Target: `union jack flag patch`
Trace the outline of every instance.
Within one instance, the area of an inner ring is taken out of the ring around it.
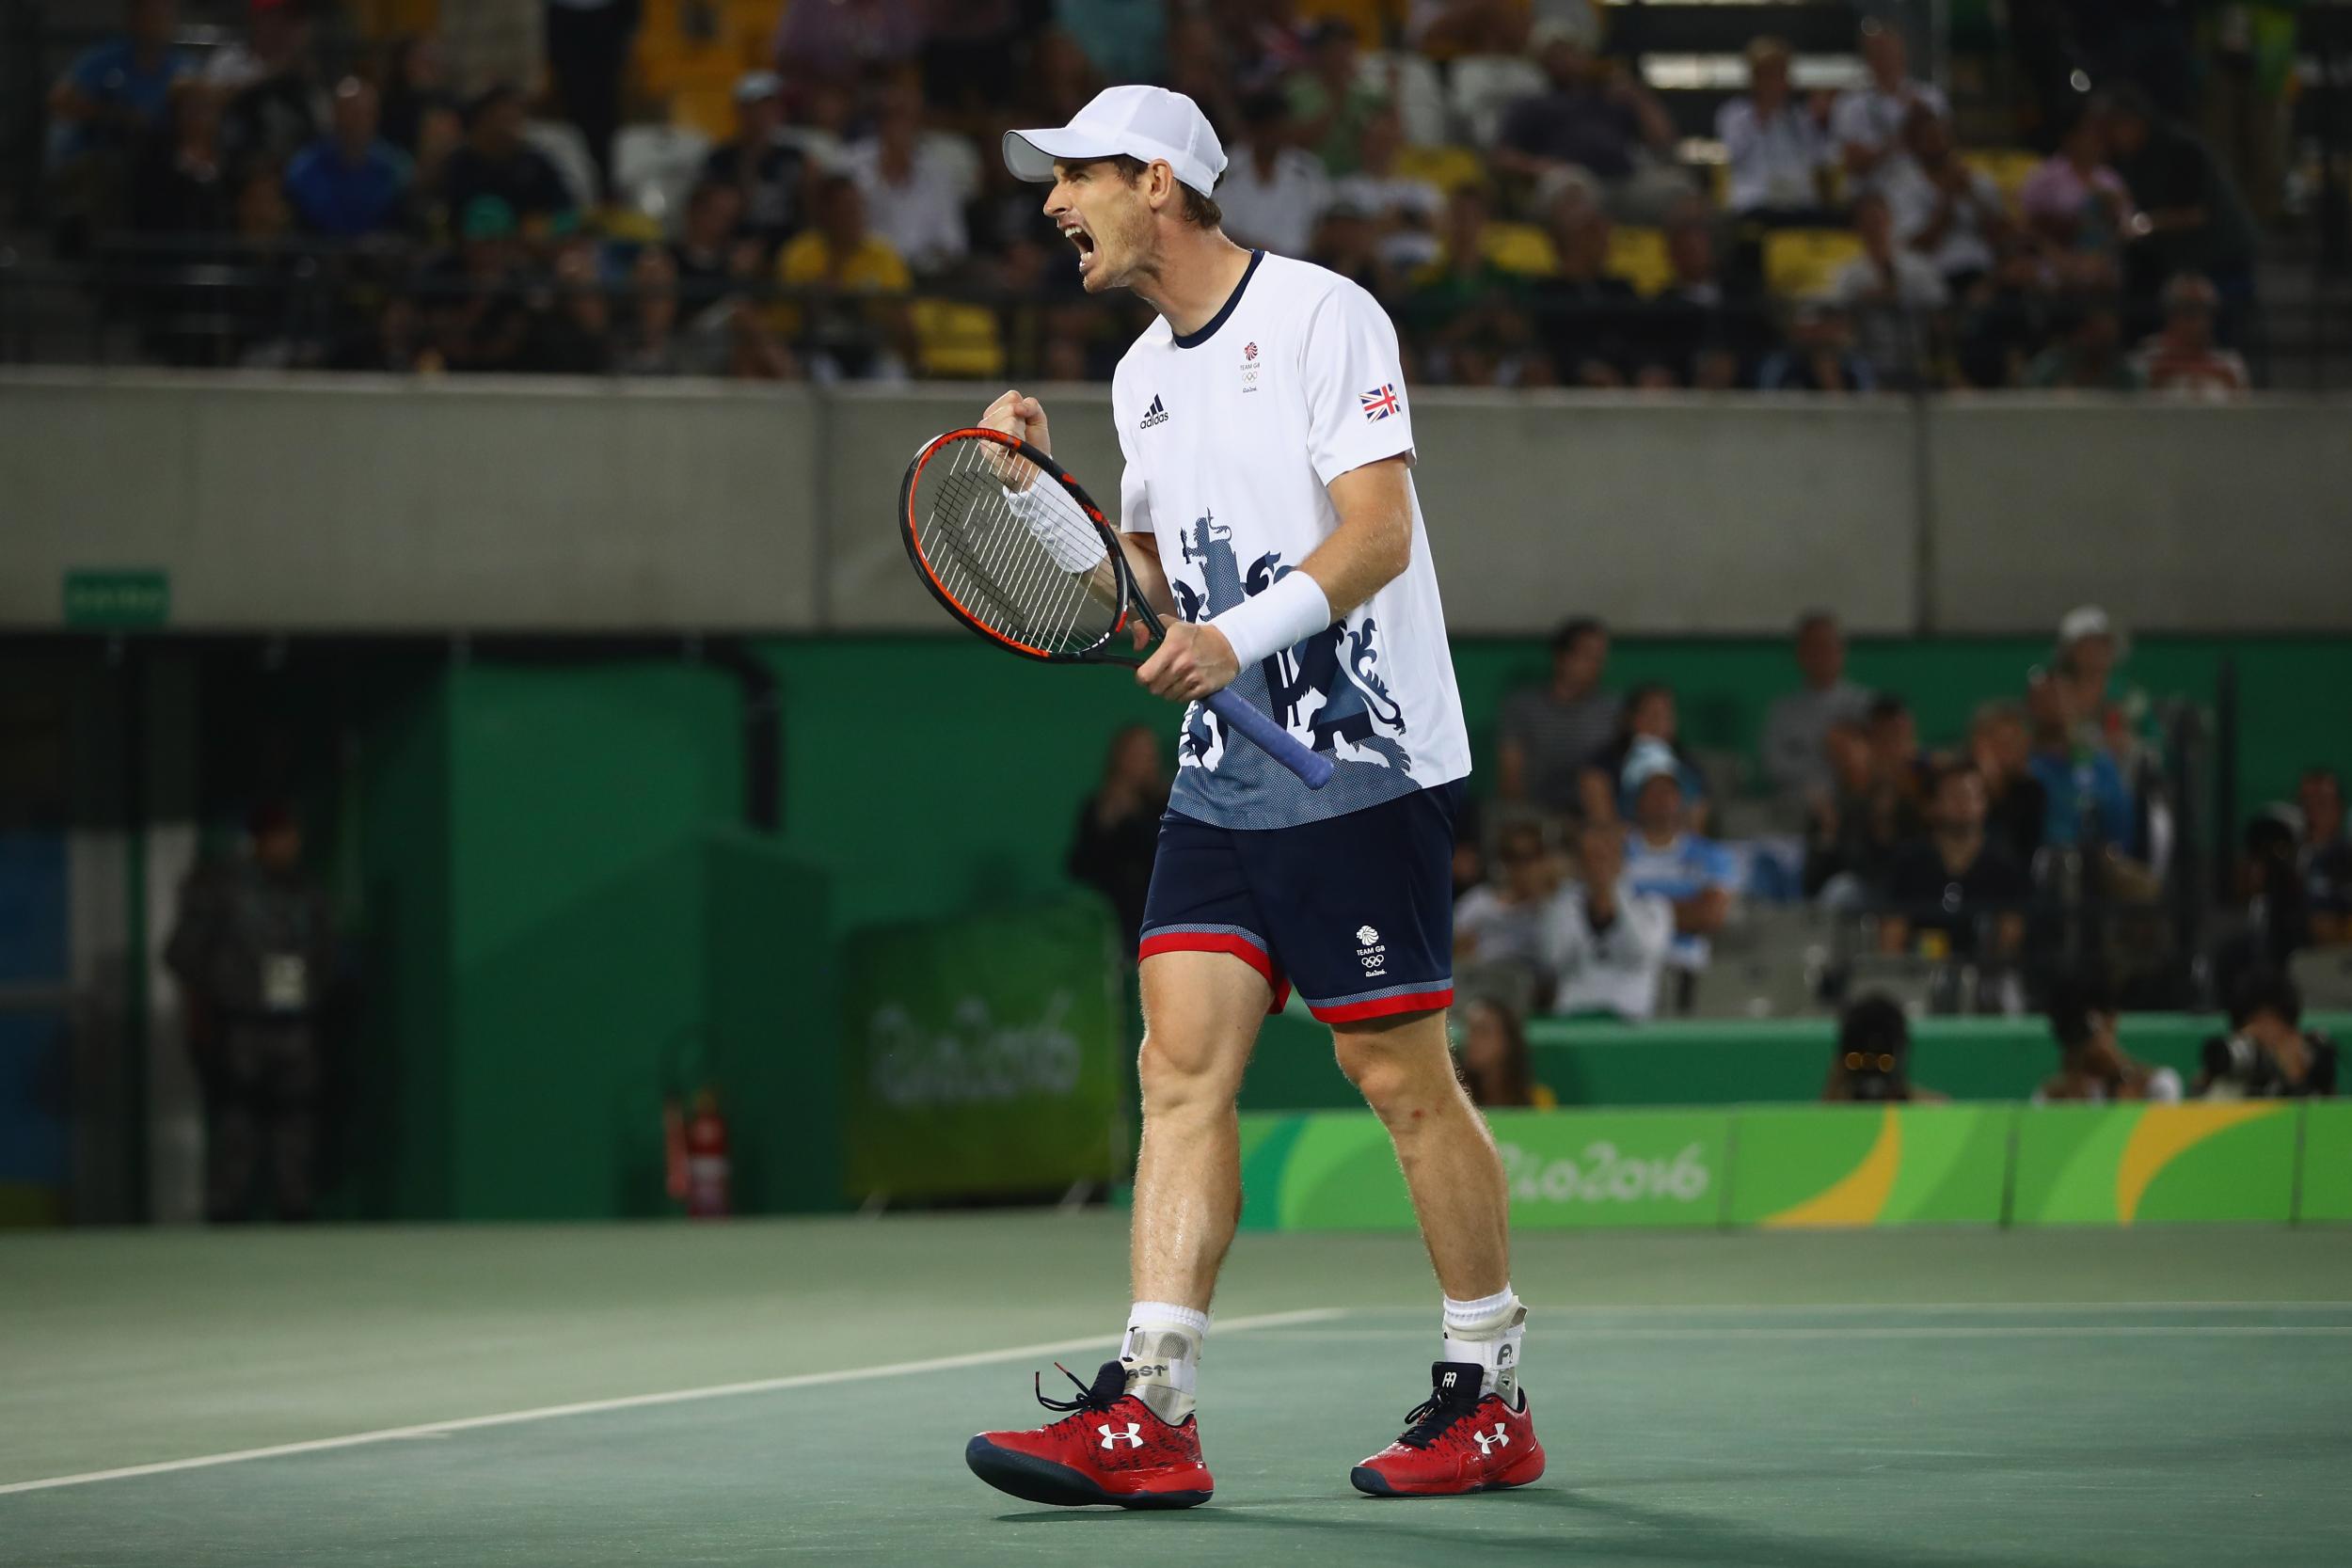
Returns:
[[[1392,384],[1384,384],[1375,389],[1359,394],[1359,401],[1367,420],[1381,420],[1397,414],[1401,411],[1401,404]]]

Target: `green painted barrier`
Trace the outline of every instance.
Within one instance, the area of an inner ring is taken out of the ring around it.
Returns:
[[[2305,1107],[2301,1158],[2299,1162],[2296,1219],[2306,1221],[2352,1221],[2352,1103],[2312,1102]]]
[[[868,928],[844,943],[845,1056],[843,1068],[845,1191],[850,1198],[1033,1194],[1125,1175],[1116,929],[1106,908],[1091,898],[962,919]]]
[[[1740,1110],[1734,1115],[1735,1152],[1729,1218],[1732,1225],[1773,1227],[1934,1225],[1998,1225],[2002,1219],[2013,1109],[1981,1106],[1855,1106]]]
[[[1715,1226],[1722,1222],[1730,1120],[1719,1112],[1598,1112],[1569,1115],[1502,1110],[1488,1117],[1508,1180],[1513,1225],[1524,1229]],[[1410,1203],[1387,1132],[1376,1118],[1360,1112],[1282,1117],[1244,1117],[1244,1226],[1254,1228],[1411,1228]]]
[[[1534,1077],[1555,1092],[1564,1105],[1642,1106],[1819,1103],[1828,1068],[1836,1022],[1826,1019],[1665,1021],[1642,1026],[1534,1018],[1528,1025]],[[2058,1065],[2057,1052],[2042,1018],[1927,1018],[1914,1023],[1913,1081],[1954,1100],[2013,1102],[2027,1099]],[[1358,1109],[1361,1101],[1334,1065],[1328,1029],[1303,1015],[1286,1014],[1267,1020],[1242,1092],[1245,1110]],[[2172,1067],[2192,1083],[2202,1040],[2226,1027],[2217,1015],[2134,1014],[2124,1017],[2120,1033],[2124,1049],[2150,1065]],[[2342,1037],[2352,1033],[2352,1013],[2312,1014],[2312,1026]]]
[[[1505,1167],[1514,1226],[1522,1229],[1634,1227],[1844,1227],[1911,1226],[2119,1226],[2183,1222],[2352,1221],[2352,1106],[2267,1101],[2107,1107],[1969,1105],[1752,1107],[1717,1111],[1501,1111],[1488,1116]],[[1414,1216],[1384,1128],[1368,1112],[1242,1116],[1246,1227],[1268,1229],[1410,1229]]]

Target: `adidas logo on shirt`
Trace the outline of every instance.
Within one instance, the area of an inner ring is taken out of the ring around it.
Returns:
[[[1150,406],[1141,419],[1139,428],[1150,429],[1167,421],[1169,416],[1164,407],[1161,398],[1155,395]]]

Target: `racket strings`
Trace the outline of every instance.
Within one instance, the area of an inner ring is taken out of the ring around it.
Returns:
[[[920,553],[939,585],[968,617],[1000,637],[1049,654],[1077,654],[1098,648],[1111,636],[1120,613],[1116,578],[1100,529],[1066,490],[1027,460],[980,437],[965,437],[934,453],[918,479],[910,515]]]

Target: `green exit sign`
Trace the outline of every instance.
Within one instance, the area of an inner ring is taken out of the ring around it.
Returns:
[[[168,573],[161,570],[138,569],[70,569],[64,576],[62,599],[63,622],[70,626],[121,628],[147,628],[163,626],[168,621],[170,603]]]

